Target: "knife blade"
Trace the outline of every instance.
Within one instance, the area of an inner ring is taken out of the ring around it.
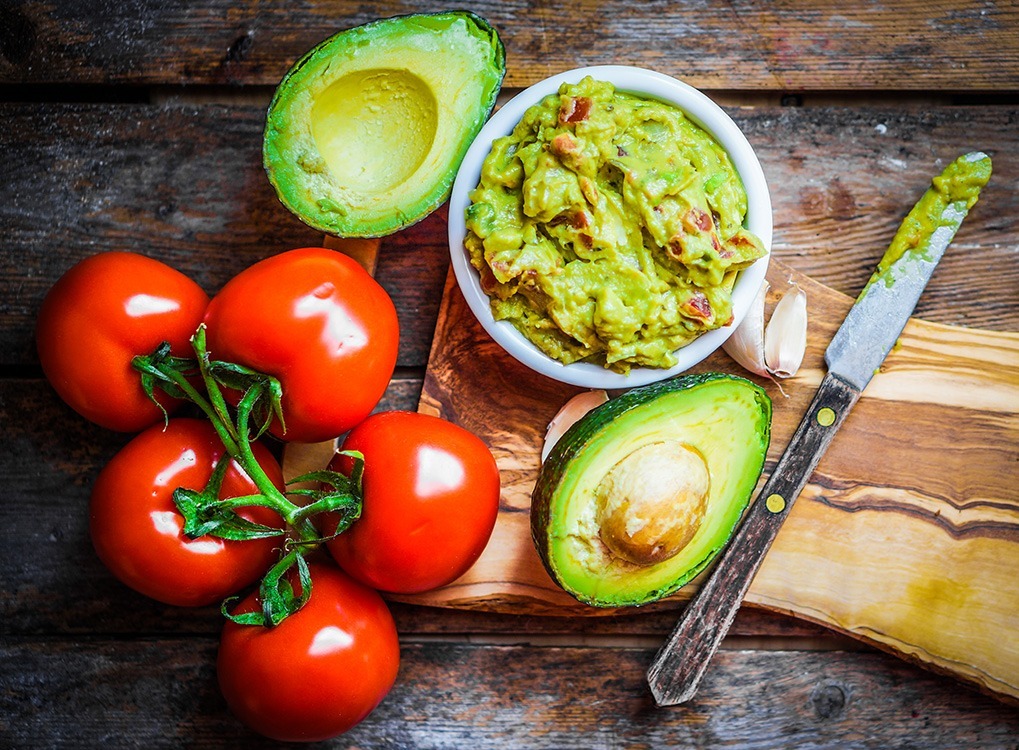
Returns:
[[[826,374],[778,463],[707,579],[687,605],[676,626],[648,668],[647,681],[658,706],[683,704],[695,695],[710,660],[727,631],[759,567],[795,501],[851,409],[900,336],[929,278],[991,174],[991,159],[983,152],[971,152],[956,159],[938,176],[903,221],[883,257],[825,351]]]

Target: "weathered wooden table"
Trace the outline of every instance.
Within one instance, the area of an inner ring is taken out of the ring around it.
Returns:
[[[0,505],[0,747],[270,747],[231,717],[215,685],[214,660],[221,620],[217,609],[183,610],[156,604],[119,585],[97,560],[87,535],[87,500],[96,473],[128,438],[87,424],[64,406],[41,376],[33,340],[34,319],[46,290],[72,263],[102,250],[131,250],[160,258],[191,275],[210,293],[258,258],[323,241],[278,204],[261,170],[260,145],[265,106],[278,79],[298,56],[326,35],[376,17],[443,8],[441,3],[368,3],[196,0],[50,3],[0,0],[0,326],[3,501]],[[640,64],[680,78],[711,93],[743,127],[763,163],[775,206],[774,258],[834,290],[855,296],[903,215],[940,164],[969,149],[984,149],[996,160],[993,180],[920,301],[917,317],[951,326],[1019,333],[1019,6],[1004,0],[899,0],[837,7],[833,3],[500,2],[464,3],[498,27],[508,51],[507,93],[561,70],[589,64]],[[571,612],[510,614],[393,603],[402,642],[402,669],[395,689],[369,719],[330,746],[487,748],[526,747],[1019,747],[1019,712],[1013,703],[799,619],[744,607],[695,700],[681,708],[655,709],[643,673],[682,605],[597,617]],[[424,222],[383,240],[377,276],[397,303],[403,333],[397,372],[381,408],[417,409],[449,264],[442,210]],[[1015,441],[991,447],[1010,455],[1012,513],[1019,502]],[[1001,638],[1019,640],[1019,612]],[[1019,373],[1013,369],[1004,387],[1015,394]]]

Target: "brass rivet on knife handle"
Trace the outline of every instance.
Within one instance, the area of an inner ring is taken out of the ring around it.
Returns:
[[[859,392],[834,376],[826,375],[815,397],[771,476],[748,511],[730,544],[720,557],[713,572],[690,601],[677,625],[655,658],[648,672],[648,683],[658,705],[671,705],[687,701],[694,695],[708,663],[729,628],[743,598],[768,549],[779,531],[781,524],[846,415],[859,397]],[[818,417],[822,409],[834,419],[825,426]]]

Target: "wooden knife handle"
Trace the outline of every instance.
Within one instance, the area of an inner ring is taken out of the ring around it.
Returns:
[[[649,685],[658,705],[672,705],[685,702],[695,694],[708,663],[728,630],[745,594],[790,509],[848,413],[859,397],[859,391],[828,372],[774,471],[749,509],[727,548],[719,558],[712,572],[688,604],[675,628],[652,662],[647,675]]]

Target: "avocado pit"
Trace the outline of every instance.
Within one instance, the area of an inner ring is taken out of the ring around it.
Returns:
[[[710,486],[710,478],[707,464],[699,452],[679,441],[665,440],[645,445],[628,454],[616,463],[597,486],[596,494],[598,507],[597,520],[601,539],[614,555],[637,565],[652,565],[670,559],[680,552],[696,534],[704,517]]]

